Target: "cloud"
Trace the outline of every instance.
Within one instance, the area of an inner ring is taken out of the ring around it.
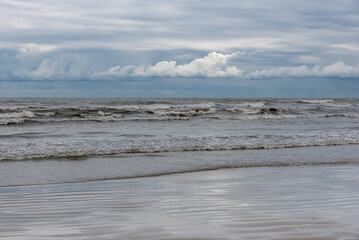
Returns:
[[[70,55],[58,55],[55,57],[50,56],[45,58],[40,61],[39,65],[32,69],[23,69],[12,74],[17,78],[35,80],[74,80],[91,79],[95,75],[95,71],[92,67],[94,62],[88,61],[84,56]]]
[[[260,70],[257,70],[246,75],[247,78],[259,79],[260,78],[273,78],[296,77],[337,77],[341,78],[350,77],[359,77],[359,67],[353,67],[347,65],[341,61],[338,61],[334,63],[321,68],[320,66],[316,65],[311,68],[306,65],[304,65],[297,67],[279,67]]]
[[[204,57],[196,59],[187,64],[177,65],[176,61],[162,61],[150,66],[136,66],[132,65],[123,67],[119,66],[115,66],[104,72],[99,73],[99,77],[116,77],[120,78],[127,77],[207,77],[211,78],[216,77],[230,77],[256,79],[267,78],[281,78],[292,77],[296,78],[307,77],[337,77],[341,78],[348,77],[359,77],[359,67],[348,66],[341,61],[322,67],[316,65],[310,68],[308,65],[304,65],[297,67],[282,67],[268,68],[245,73],[242,69],[229,65],[228,61],[243,53],[239,52],[231,54],[224,54],[213,52]]]
[[[128,65],[124,64],[110,67],[110,61],[106,62],[109,54],[103,56],[101,53],[83,54],[80,52],[61,54],[56,53],[51,55],[42,53],[30,54],[26,53],[16,54],[13,52],[3,52],[3,62],[0,61],[0,80],[10,80],[14,79],[31,80],[101,80],[109,81],[126,80],[136,78],[151,78],[155,77],[174,78],[234,78],[239,80],[248,79],[265,79],[306,78],[359,78],[359,65],[355,66],[349,65],[341,61],[337,61],[331,64],[325,65],[304,64],[299,66],[281,67],[264,67],[259,65],[254,68],[249,64],[252,60],[247,52],[236,52],[227,54],[215,52],[208,53],[206,56],[193,59],[184,63],[190,56],[181,59],[181,64],[173,60],[158,61],[151,65],[138,65],[134,64]],[[130,62],[131,54],[117,60],[123,63]],[[14,57],[19,60],[18,63],[14,62]],[[14,69],[14,63],[19,67]],[[133,59],[137,59],[138,56],[134,56]]]
[[[228,66],[228,61],[243,53],[239,52],[231,54],[224,54],[213,52],[202,58],[198,58],[194,60],[187,64],[177,65],[177,61],[163,61],[159,62],[154,65],[145,67],[143,66],[132,66],[134,65],[124,67],[118,66],[113,67],[107,71],[99,74],[99,76],[106,77],[110,76],[115,77],[151,77],[155,76],[160,77],[237,77],[242,76],[242,71],[234,66]]]
[[[16,46],[21,48],[33,43],[43,51],[50,49],[78,49],[93,48],[97,49],[166,50],[186,49],[212,51],[220,51],[238,49],[270,51],[274,50],[293,51],[293,49],[331,55],[323,51],[341,46],[341,50],[347,54],[351,51],[345,47],[358,49],[358,4],[354,1],[347,1],[325,0],[312,1],[306,0],[289,2],[281,0],[272,0],[270,5],[266,0],[249,1],[239,0],[225,0],[220,2],[203,0],[193,1],[169,1],[155,0],[151,1],[137,0],[105,0],[98,2],[64,0],[56,3],[48,0],[10,1],[0,1],[0,33],[0,44],[5,43],[7,49]]]
[[[16,76],[23,79],[42,80],[74,80],[78,79],[107,80],[117,80],[140,77],[142,78],[159,77],[194,78],[218,78],[223,77],[227,78],[248,79],[297,78],[329,78],[333,77],[342,78],[355,78],[359,77],[359,66],[355,67],[348,65],[341,61],[336,62],[325,66],[314,65],[304,65],[292,67],[276,67],[253,70],[249,70],[244,68],[239,68],[238,64],[234,60],[240,55],[245,56],[245,52],[235,52],[231,54],[224,54],[215,52],[211,52],[206,56],[201,58],[197,58],[187,63],[179,64],[175,61],[161,61],[151,65],[144,66],[139,65],[115,66],[103,71],[93,67],[97,65],[83,56],[73,55],[72,56],[66,55],[42,59],[38,66],[30,70],[22,70],[16,73]],[[241,59],[240,64],[245,65],[245,60]]]
[[[320,71],[319,67],[316,67],[317,73],[313,68],[314,73],[318,75],[318,76],[333,77],[355,77],[359,76],[359,68],[353,68],[355,67],[345,65],[343,62],[339,61],[335,63],[322,68]]]

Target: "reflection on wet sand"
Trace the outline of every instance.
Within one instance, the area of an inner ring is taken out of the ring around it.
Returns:
[[[0,238],[7,239],[139,239],[306,239],[359,239],[359,189],[357,184],[359,179],[357,165],[331,165],[329,166],[316,166],[228,169],[204,172],[180,174],[157,177],[94,182],[0,188]]]

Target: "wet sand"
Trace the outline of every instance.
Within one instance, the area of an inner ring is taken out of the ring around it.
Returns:
[[[153,239],[306,239],[346,239],[359,240],[359,165],[339,165],[280,167],[266,167],[227,169],[152,177],[93,182],[7,187],[0,187],[0,238],[12,240],[17,239]]]

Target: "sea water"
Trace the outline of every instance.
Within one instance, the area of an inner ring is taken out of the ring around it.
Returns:
[[[359,99],[354,99],[0,99],[0,186],[70,182],[137,177],[235,167],[264,166],[284,166],[306,164],[358,163],[357,152],[359,141]],[[286,149],[306,148],[312,157],[293,157],[279,157],[286,154]],[[316,152],[322,152],[330,146],[335,147],[340,155],[330,160],[316,156]],[[276,148],[278,157],[266,158]],[[348,146],[348,150],[339,150],[338,146]],[[228,157],[224,159],[220,157],[225,151]]]

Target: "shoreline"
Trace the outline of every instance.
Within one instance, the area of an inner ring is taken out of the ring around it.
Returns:
[[[210,151],[182,152],[177,152],[142,154],[132,154],[105,156],[95,156],[77,160],[67,159],[16,161],[0,162],[0,188],[8,186],[39,185],[113,180],[139,178],[160,176],[193,172],[211,171],[221,169],[262,167],[281,167],[304,166],[327,165],[342,165],[359,164],[358,153],[359,155],[359,145],[338,145],[336,146],[328,146],[296,148],[246,150]]]

